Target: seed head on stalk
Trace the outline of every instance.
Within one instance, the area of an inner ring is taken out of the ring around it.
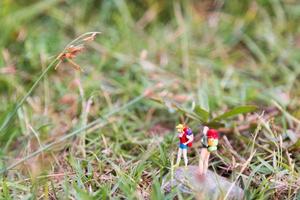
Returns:
[[[68,45],[67,46],[62,53],[60,53],[57,57],[58,62],[55,67],[55,71],[57,69],[62,62],[66,62],[70,63],[73,68],[77,70],[83,71],[83,69],[72,59],[76,58],[77,55],[85,49],[84,44],[87,42],[93,41],[95,38],[98,33],[99,35],[99,32],[93,32],[90,34],[83,38],[75,45],[72,43]],[[75,40],[74,43],[76,42]]]

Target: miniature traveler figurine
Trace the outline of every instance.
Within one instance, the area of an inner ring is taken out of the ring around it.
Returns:
[[[218,133],[216,130],[212,129],[210,129],[206,126],[204,126],[203,131],[203,136],[201,140],[201,142],[203,146],[203,148],[201,148],[201,150],[199,162],[199,171],[201,175],[206,174],[208,169],[208,164],[210,153],[217,150],[218,140]]]
[[[177,157],[176,166],[179,166],[181,160],[181,156],[183,153],[184,162],[186,167],[188,165],[187,150],[189,146],[191,148],[194,137],[191,129],[187,127],[182,124],[180,124],[176,126],[177,131],[179,135],[178,136],[180,141],[179,146],[178,153]]]

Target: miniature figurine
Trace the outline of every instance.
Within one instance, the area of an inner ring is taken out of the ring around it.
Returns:
[[[212,129],[209,129],[206,125],[203,129],[203,136],[201,140],[201,142],[203,146],[203,148],[201,148],[201,150],[199,162],[199,169],[200,175],[206,174],[208,169],[208,164],[210,153],[217,150],[218,140],[218,133],[216,130]]]
[[[181,155],[183,154],[184,161],[186,168],[188,164],[187,151],[188,147],[191,147],[194,139],[194,137],[191,129],[187,127],[182,124],[180,124],[176,126],[177,131],[179,135],[178,136],[180,141],[179,144],[178,154],[177,157],[176,166],[179,166],[181,159]]]

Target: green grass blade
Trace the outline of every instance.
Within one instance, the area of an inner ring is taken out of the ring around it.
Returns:
[[[256,109],[257,111],[257,107],[252,105],[248,105],[244,106],[240,106],[226,112],[214,118],[212,121],[218,121],[223,120],[228,118],[233,117],[240,114],[243,114],[255,111]]]
[[[209,118],[209,112],[208,112],[204,109],[202,108],[198,105],[196,105],[194,111],[197,115],[198,116],[205,122],[207,122]]]

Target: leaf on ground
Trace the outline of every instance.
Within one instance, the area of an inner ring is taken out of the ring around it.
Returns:
[[[225,127],[225,124],[220,122],[215,121],[211,121],[211,122],[204,123],[204,125],[209,127],[212,128],[218,128]]]
[[[209,112],[208,112],[204,109],[202,108],[198,105],[196,105],[194,110],[195,114],[201,118],[203,120],[201,121],[207,122],[209,118]]]
[[[174,104],[174,106],[177,110],[178,111],[185,115],[185,116],[198,121],[203,122],[203,120],[197,115],[195,113],[188,110],[178,105]]]
[[[237,116],[235,115],[243,114],[255,111],[256,109],[257,111],[257,107],[252,105],[247,105],[245,106],[240,106],[232,109],[214,118],[212,121],[218,121],[232,117]]]

